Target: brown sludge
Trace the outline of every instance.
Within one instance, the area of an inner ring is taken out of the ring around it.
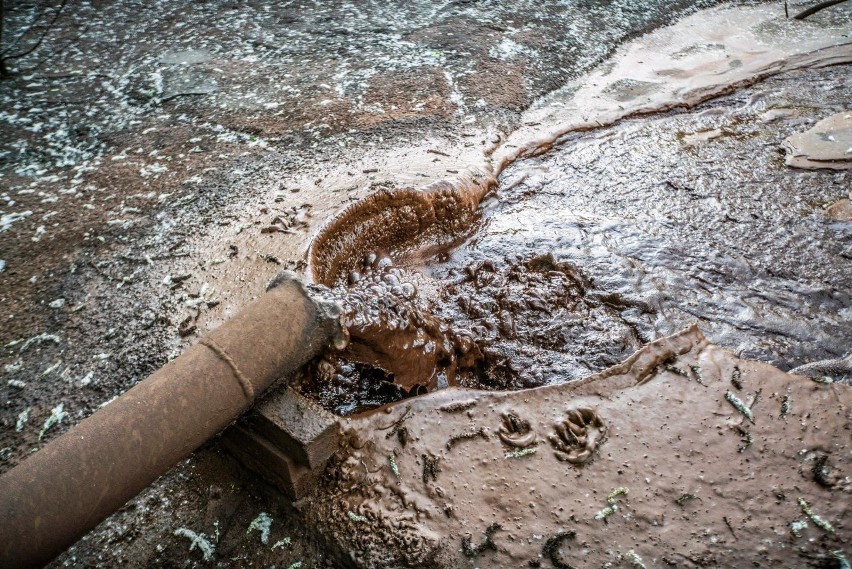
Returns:
[[[341,321],[348,337],[344,351],[329,354],[305,380],[304,390],[314,393],[326,391],[336,383],[341,383],[338,400],[351,404],[353,394],[344,377],[355,362],[361,366],[353,375],[373,374],[387,387],[406,395],[415,395],[439,387],[455,384],[458,372],[474,369],[483,357],[471,333],[450,325],[432,313],[430,301],[418,294],[418,275],[392,266],[390,258],[371,253],[349,273],[349,288],[341,286],[330,289],[320,285],[315,287],[320,294],[337,302],[342,306]]]
[[[338,341],[341,333],[335,308],[313,300],[298,281],[283,274],[267,294],[181,355],[92,416],[84,420],[0,478],[0,567],[41,567],[202,444],[230,424],[278,380],[290,377],[331,343]]]
[[[356,271],[367,250],[391,255],[396,260],[411,254],[420,253],[431,245],[445,245],[470,234],[477,216],[479,205],[483,197],[497,182],[492,173],[476,172],[452,182],[438,182],[420,190],[412,188],[378,192],[354,204],[334,217],[311,242],[306,275],[315,282],[330,286],[341,284]]]
[[[452,388],[343,420],[346,448],[334,458],[318,493],[300,503],[307,520],[361,567],[413,567],[790,566],[840,567],[849,554],[849,477],[850,390],[846,386],[790,376],[764,363],[742,360],[708,342],[695,327],[642,348],[623,363],[583,380],[517,392],[486,392]],[[466,361],[482,381],[457,383],[491,388],[528,387],[561,378],[582,377],[585,370],[553,365],[551,377],[537,377],[535,367],[500,345],[516,339],[538,348],[599,344],[593,369],[619,361],[653,335],[617,320],[619,311],[652,312],[642,295],[605,295],[588,286],[584,266],[560,262],[552,255],[527,255],[511,261],[499,247],[455,262],[460,271],[440,271],[435,265],[450,264],[446,239],[435,239],[430,194],[406,190],[354,205],[327,226],[312,247],[310,268],[316,281],[334,287],[339,299],[363,293],[364,319],[362,345],[394,348],[382,354],[346,353],[343,358],[381,368],[385,374],[334,369],[325,377],[378,379],[390,385],[403,371],[420,370],[402,382],[407,389],[434,374],[436,358],[404,352],[410,342],[402,330],[369,318],[371,310],[380,317],[400,315],[392,286],[411,283],[426,293],[403,299],[406,312],[471,327],[470,336],[478,352]],[[548,150],[561,134],[515,149],[493,169],[501,179],[501,200],[521,193],[548,195],[533,183],[517,188],[504,169],[518,159]],[[566,331],[566,318],[554,314],[558,334],[552,334],[542,316],[555,306],[567,306],[577,322],[603,325]],[[510,225],[496,229],[547,252],[553,248]],[[692,90],[686,100],[665,108],[690,107],[722,90]],[[529,225],[540,223],[544,211],[573,211],[546,201]],[[741,87],[781,72],[780,64],[736,85]],[[488,229],[488,213],[471,217],[466,209],[463,216]],[[570,186],[546,188],[553,195],[573,193]],[[837,60],[826,59],[818,65],[848,61],[848,46]],[[451,340],[441,355],[459,357]],[[453,307],[452,315],[434,309],[442,302]],[[439,326],[431,338],[452,338]],[[479,234],[468,242],[472,249],[483,245]],[[454,193],[465,196],[466,183],[459,183]],[[555,167],[540,168],[552,181]],[[643,171],[665,170],[654,163]]]
[[[646,346],[620,364],[584,380],[515,392],[485,392],[451,388],[401,402],[344,422],[345,447],[332,461],[318,493],[300,503],[307,520],[349,554],[353,563],[366,567],[593,567],[611,563],[617,566],[752,566],[837,566],[851,540],[848,442],[852,416],[852,390],[786,374],[766,364],[742,360],[707,341],[695,326]]]

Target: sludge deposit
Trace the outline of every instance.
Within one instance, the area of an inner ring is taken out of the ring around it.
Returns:
[[[295,516],[282,496],[262,490],[243,503],[215,443],[178,470],[174,505],[155,487],[65,555],[65,565],[87,558],[103,539],[120,544],[104,555],[145,565],[179,563],[189,540],[191,563],[391,567],[778,566],[844,567],[848,563],[849,461],[850,277],[848,119],[849,11],[841,7],[803,24],[779,19],[776,7],[756,5],[706,10],[623,45],[603,64],[539,99],[507,128],[474,127],[446,147],[426,139],[369,153],[390,172],[381,174],[368,159],[308,168],[280,188],[259,211],[273,220],[266,226],[243,211],[206,233],[169,246],[165,265],[201,268],[154,279],[173,290],[200,285],[179,303],[196,311],[177,319],[180,338],[210,328],[247,302],[277,265],[304,269],[299,253],[312,234],[305,273],[314,294],[340,302],[349,345],[315,362],[296,387],[338,416],[324,415],[323,435],[342,442],[327,464],[306,459],[319,485],[300,487]],[[158,269],[147,253],[139,270],[116,279],[92,262],[118,288]],[[314,234],[323,214],[355,201]],[[153,518],[168,538],[138,531]],[[263,547],[245,544],[252,531],[261,531]],[[256,514],[259,500],[279,514]],[[167,64],[204,65],[205,61],[162,60]],[[259,180],[241,166],[233,177]],[[246,488],[263,488],[243,471]],[[510,59],[521,46],[503,42]],[[305,201],[291,204],[305,184]],[[812,379],[782,373],[793,368]]]
[[[824,384],[786,374],[765,364],[741,360],[712,344],[693,328],[646,346],[622,364],[583,380],[523,391],[488,393],[451,387],[342,422],[346,449],[333,459],[318,493],[300,504],[309,522],[334,541],[358,567],[767,567],[809,565],[839,568],[849,537],[849,428],[852,393],[847,386]]]

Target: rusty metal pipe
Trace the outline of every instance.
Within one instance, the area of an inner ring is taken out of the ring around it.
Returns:
[[[342,333],[335,307],[311,298],[297,279],[284,274],[265,295],[168,364],[19,464],[0,478],[0,567],[37,567],[46,564],[211,437],[221,431],[251,406],[255,399],[281,378],[288,378],[331,343],[339,341]]]

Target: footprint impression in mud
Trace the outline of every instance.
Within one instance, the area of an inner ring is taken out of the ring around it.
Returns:
[[[529,421],[522,419],[512,412],[502,414],[502,423],[498,431],[498,435],[502,442],[508,446],[518,448],[525,448],[534,444],[537,436],[535,431],[530,425]]]
[[[606,437],[607,428],[604,422],[594,409],[587,408],[578,408],[568,412],[567,419],[554,425],[555,433],[548,436],[557,459],[577,465],[581,465],[590,459]]]

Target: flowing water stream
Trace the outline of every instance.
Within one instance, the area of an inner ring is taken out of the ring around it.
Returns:
[[[357,267],[339,278],[335,294],[348,308],[352,345],[342,357],[323,362],[306,388],[337,413],[347,414],[450,384],[489,389],[516,389],[579,379],[618,363],[646,343],[696,323],[711,340],[745,358],[766,361],[785,369],[816,360],[844,357],[852,344],[852,225],[826,215],[825,208],[848,195],[852,180],[848,171],[790,169],[784,163],[782,140],[826,115],[845,109],[850,85],[845,67],[789,73],[686,111],[672,111],[566,135],[548,153],[510,163],[476,208],[463,199],[448,200],[452,213],[427,221],[414,198],[385,203],[385,212],[411,210],[409,218],[419,231],[399,233],[386,218],[375,228],[376,251],[365,251]],[[393,258],[381,247],[394,240],[398,246]],[[415,233],[420,247],[405,239]]]

